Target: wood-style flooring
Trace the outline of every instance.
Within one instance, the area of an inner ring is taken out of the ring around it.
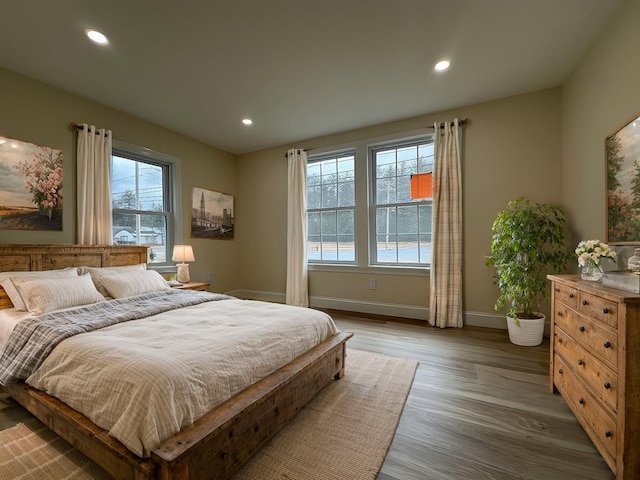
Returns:
[[[506,330],[471,327],[460,329],[443,329],[371,319],[353,318],[333,313],[340,330],[355,332],[348,344],[351,348],[418,360],[419,366],[395,436],[377,480],[611,480],[615,478],[561,397],[549,393],[549,341],[547,337],[539,347],[521,347],[511,344]]]
[[[377,480],[611,480],[615,478],[561,397],[548,392],[549,347],[547,338],[540,347],[519,347],[509,343],[507,331],[469,327],[443,330],[410,323],[347,316],[342,312],[331,312],[341,330],[355,332],[348,344],[351,348],[418,360],[419,366],[395,436]],[[8,428],[31,417],[26,411],[0,390],[0,429]]]

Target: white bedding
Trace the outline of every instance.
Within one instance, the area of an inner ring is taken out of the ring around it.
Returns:
[[[7,344],[11,333],[17,324],[22,321],[29,318],[33,318],[32,314],[26,311],[20,311],[14,308],[0,309],[0,355]]]
[[[105,429],[137,455],[146,457],[162,440],[177,432],[219,404],[297,357],[336,333],[337,329],[330,316],[316,310],[271,303],[233,299],[204,303],[80,334],[62,341],[53,351],[36,372],[27,379],[27,383],[60,399]]]

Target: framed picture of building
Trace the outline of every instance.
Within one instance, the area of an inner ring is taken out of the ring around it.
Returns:
[[[231,195],[198,187],[194,187],[192,193],[191,228],[191,237],[196,238],[227,239],[232,239],[234,235],[234,197]]]
[[[640,244],[640,117],[636,117],[606,139],[607,209],[607,243],[620,245],[629,244]]]
[[[63,168],[63,154],[62,149],[39,145],[6,137],[0,136],[0,229],[13,230],[62,230]]]

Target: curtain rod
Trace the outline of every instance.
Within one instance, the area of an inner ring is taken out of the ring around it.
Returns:
[[[72,122],[71,124],[71,128],[74,129],[84,130],[84,126],[75,122]],[[97,128],[95,131],[96,136],[97,135],[101,134],[100,133]],[[105,131],[105,137],[109,136],[108,135],[107,131],[106,133]],[[90,132],[90,129],[89,130]]]
[[[301,151],[305,151],[305,149],[296,149],[298,151],[298,155]],[[288,153],[289,152],[285,153],[285,158],[288,158]]]
[[[467,119],[461,119],[463,120],[459,120],[458,123],[460,125],[465,125],[465,124],[467,121]],[[450,125],[454,125],[454,122],[450,122],[449,121]],[[427,128],[436,128],[432,125]],[[439,128],[444,128],[444,125],[443,125]]]

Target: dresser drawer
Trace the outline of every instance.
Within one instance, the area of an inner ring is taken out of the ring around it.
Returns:
[[[601,321],[614,328],[617,328],[618,304],[614,302],[605,299],[582,291],[580,294],[578,310],[585,315]]]
[[[615,463],[617,448],[617,428],[615,420],[590,393],[560,357],[554,357],[554,381],[563,398],[589,435],[611,468],[615,471]]]
[[[577,289],[566,285],[556,283],[554,287],[554,297],[556,301],[559,301],[572,308],[577,309],[578,307],[578,303],[579,293]]]
[[[600,360],[617,370],[617,364],[618,349],[617,340],[617,331],[599,321],[584,316],[558,302],[554,302],[554,318],[555,324],[561,328],[570,336],[593,354]]]
[[[576,343],[571,337],[558,327],[554,333],[554,352],[562,357],[563,360],[583,382],[587,384],[598,398],[611,408],[615,414],[617,407],[617,401],[618,389],[617,374]]]

